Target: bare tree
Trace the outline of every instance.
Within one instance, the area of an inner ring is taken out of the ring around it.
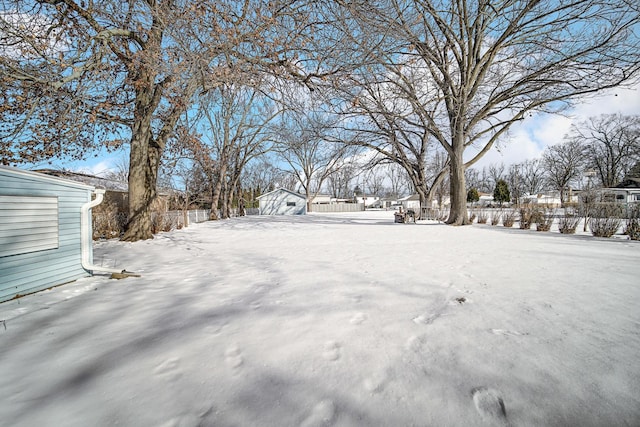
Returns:
[[[555,189],[560,191],[561,204],[566,202],[566,191],[568,186],[572,183],[580,179],[584,166],[584,152],[578,141],[574,139],[566,139],[561,143],[549,146],[543,154],[542,162],[546,173],[547,182]]]
[[[247,0],[240,2],[228,0],[170,0],[166,1],[144,0],[119,1],[107,0],[6,0],[0,23],[3,36],[0,40],[0,102],[11,107],[0,109],[0,132],[2,163],[13,163],[57,156],[81,158],[97,147],[118,148],[127,143],[130,151],[129,188],[129,222],[123,239],[132,241],[152,237],[150,206],[155,197],[159,165],[169,140],[174,137],[177,123],[192,108],[195,95],[205,93],[231,77],[244,76],[247,84],[261,71],[292,77],[308,85],[319,74],[320,60],[305,63],[289,53],[295,48],[301,53],[314,43],[316,28],[310,2]]]
[[[614,187],[623,179],[625,175],[636,162],[640,161],[640,116],[628,116],[620,114],[613,114],[592,117],[572,127],[570,137],[575,139],[584,146],[587,158],[588,166],[597,172],[600,183],[603,187]]]
[[[352,196],[352,182],[356,175],[356,167],[350,162],[345,163],[332,172],[327,178],[327,186],[331,195],[337,198],[348,198]]]
[[[383,172],[380,167],[374,167],[365,172],[364,181],[368,190],[368,195],[375,196],[381,196],[383,192],[385,185],[386,179]]]
[[[282,172],[275,164],[275,160],[265,155],[264,155],[248,163],[244,170],[242,178],[242,183],[243,187],[252,189],[255,191],[254,198],[276,188],[276,185],[280,184],[282,180]]]
[[[484,184],[479,170],[475,168],[471,167],[465,170],[465,181],[469,190],[473,188],[479,191],[484,191]]]
[[[127,157],[121,157],[107,172],[105,175],[105,178],[118,182],[122,183],[126,183],[128,178],[129,168],[129,163]]]
[[[342,96],[348,102],[342,104],[342,113],[346,118],[347,128],[353,136],[349,144],[372,150],[376,155],[376,163],[387,162],[396,164],[404,170],[406,177],[410,180],[412,189],[418,193],[421,205],[426,207],[428,199],[433,198],[434,182],[441,182],[447,169],[448,161],[441,165],[443,169],[436,171],[428,170],[429,156],[436,153],[436,146],[429,129],[430,123],[429,112],[422,107],[433,94],[428,91],[417,92],[415,88],[421,71],[410,64],[393,62],[390,57],[394,54],[388,53],[386,62],[382,63],[377,73],[355,73],[340,86]]]
[[[343,2],[350,30],[356,20],[360,25],[351,42],[371,50],[370,61],[362,67],[362,74],[376,72],[375,64],[381,64],[385,74],[389,72],[387,65],[403,63],[407,66],[396,78],[408,82],[404,96],[412,101],[412,107],[424,109],[423,117],[428,120],[424,127],[434,139],[444,147],[449,156],[451,207],[448,223],[461,225],[469,223],[466,207],[465,169],[482,157],[513,125],[526,117],[533,110],[553,112],[565,108],[571,101],[626,82],[636,77],[640,68],[640,43],[635,29],[640,21],[637,7],[627,1],[611,3],[594,0],[550,2],[523,0],[507,1],[433,0]],[[466,160],[464,154],[472,144],[480,150],[473,158]],[[423,79],[407,78],[417,69],[422,70]],[[371,39],[377,43],[373,49]]]
[[[493,163],[488,166],[487,171],[488,176],[490,180],[488,184],[491,188],[495,188],[499,180],[504,180],[506,176],[505,175],[505,166],[502,162],[498,164]]]
[[[445,197],[449,197],[449,185],[447,172],[448,164],[448,159],[445,152],[444,154],[441,150],[438,150],[429,160],[427,167],[431,188],[429,194],[428,203],[434,198],[441,209],[444,204]]]
[[[282,115],[274,137],[275,149],[280,158],[290,167],[290,172],[295,176],[307,199],[307,209],[311,212],[311,203],[320,191],[324,182],[342,166],[347,155],[347,147],[343,144],[336,142],[336,138],[333,134],[334,125],[328,115],[314,109],[311,101],[305,109],[300,106],[294,110],[288,110]]]
[[[211,219],[218,220],[218,207],[220,206],[222,219],[230,216],[233,197],[238,193],[238,186],[245,167],[250,160],[265,153],[269,148],[270,132],[269,125],[278,116],[279,112],[270,100],[266,99],[259,90],[237,83],[222,84],[206,93],[201,100],[203,120],[200,129],[202,143],[198,144],[199,152],[194,152],[195,158],[210,157],[208,163],[215,162],[217,167],[212,171],[215,175],[212,180],[215,184],[212,191]]]
[[[515,165],[510,165],[507,171],[506,178],[512,200],[516,205],[520,204],[521,199],[524,194],[524,187],[522,174],[520,165],[514,164]]]
[[[529,160],[526,160],[522,163],[518,165],[518,170],[523,193],[536,194],[540,192],[544,189],[545,177],[545,172],[543,166],[542,161],[538,159],[533,159]]]

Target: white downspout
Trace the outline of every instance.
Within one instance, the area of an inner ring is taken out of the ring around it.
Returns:
[[[101,189],[97,189],[93,191],[97,198],[85,204],[81,207],[81,250],[82,266],[84,269],[92,272],[92,274],[97,271],[111,273],[125,273],[125,270],[104,267],[93,265],[90,260],[90,245],[92,245],[92,238],[89,227],[90,221],[90,209],[100,204],[103,200],[105,190]]]

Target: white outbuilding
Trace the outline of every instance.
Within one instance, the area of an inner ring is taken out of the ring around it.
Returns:
[[[260,215],[305,215],[307,211],[307,201],[305,196],[295,192],[283,188],[279,188],[256,198],[259,202]]]

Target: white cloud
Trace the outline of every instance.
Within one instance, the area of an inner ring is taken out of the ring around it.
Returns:
[[[473,166],[479,168],[495,163],[513,164],[540,157],[546,147],[561,142],[573,123],[577,123],[591,116],[620,113],[630,115],[640,115],[640,84],[633,88],[617,88],[605,92],[600,96],[588,100],[576,106],[564,115],[536,114],[512,128],[510,133],[501,144],[495,147]]]
[[[78,171],[84,173],[97,176],[103,176],[115,167],[116,161],[119,159],[112,157],[107,158],[99,159],[98,163],[85,165],[79,168]]]

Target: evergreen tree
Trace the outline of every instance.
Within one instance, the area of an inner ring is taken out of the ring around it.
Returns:
[[[510,199],[510,194],[507,182],[501,179],[497,181],[496,186],[493,193],[494,200],[502,205],[504,202],[508,202]]]
[[[467,193],[467,202],[472,203],[479,201],[479,194],[477,189],[475,188],[470,188]]]

